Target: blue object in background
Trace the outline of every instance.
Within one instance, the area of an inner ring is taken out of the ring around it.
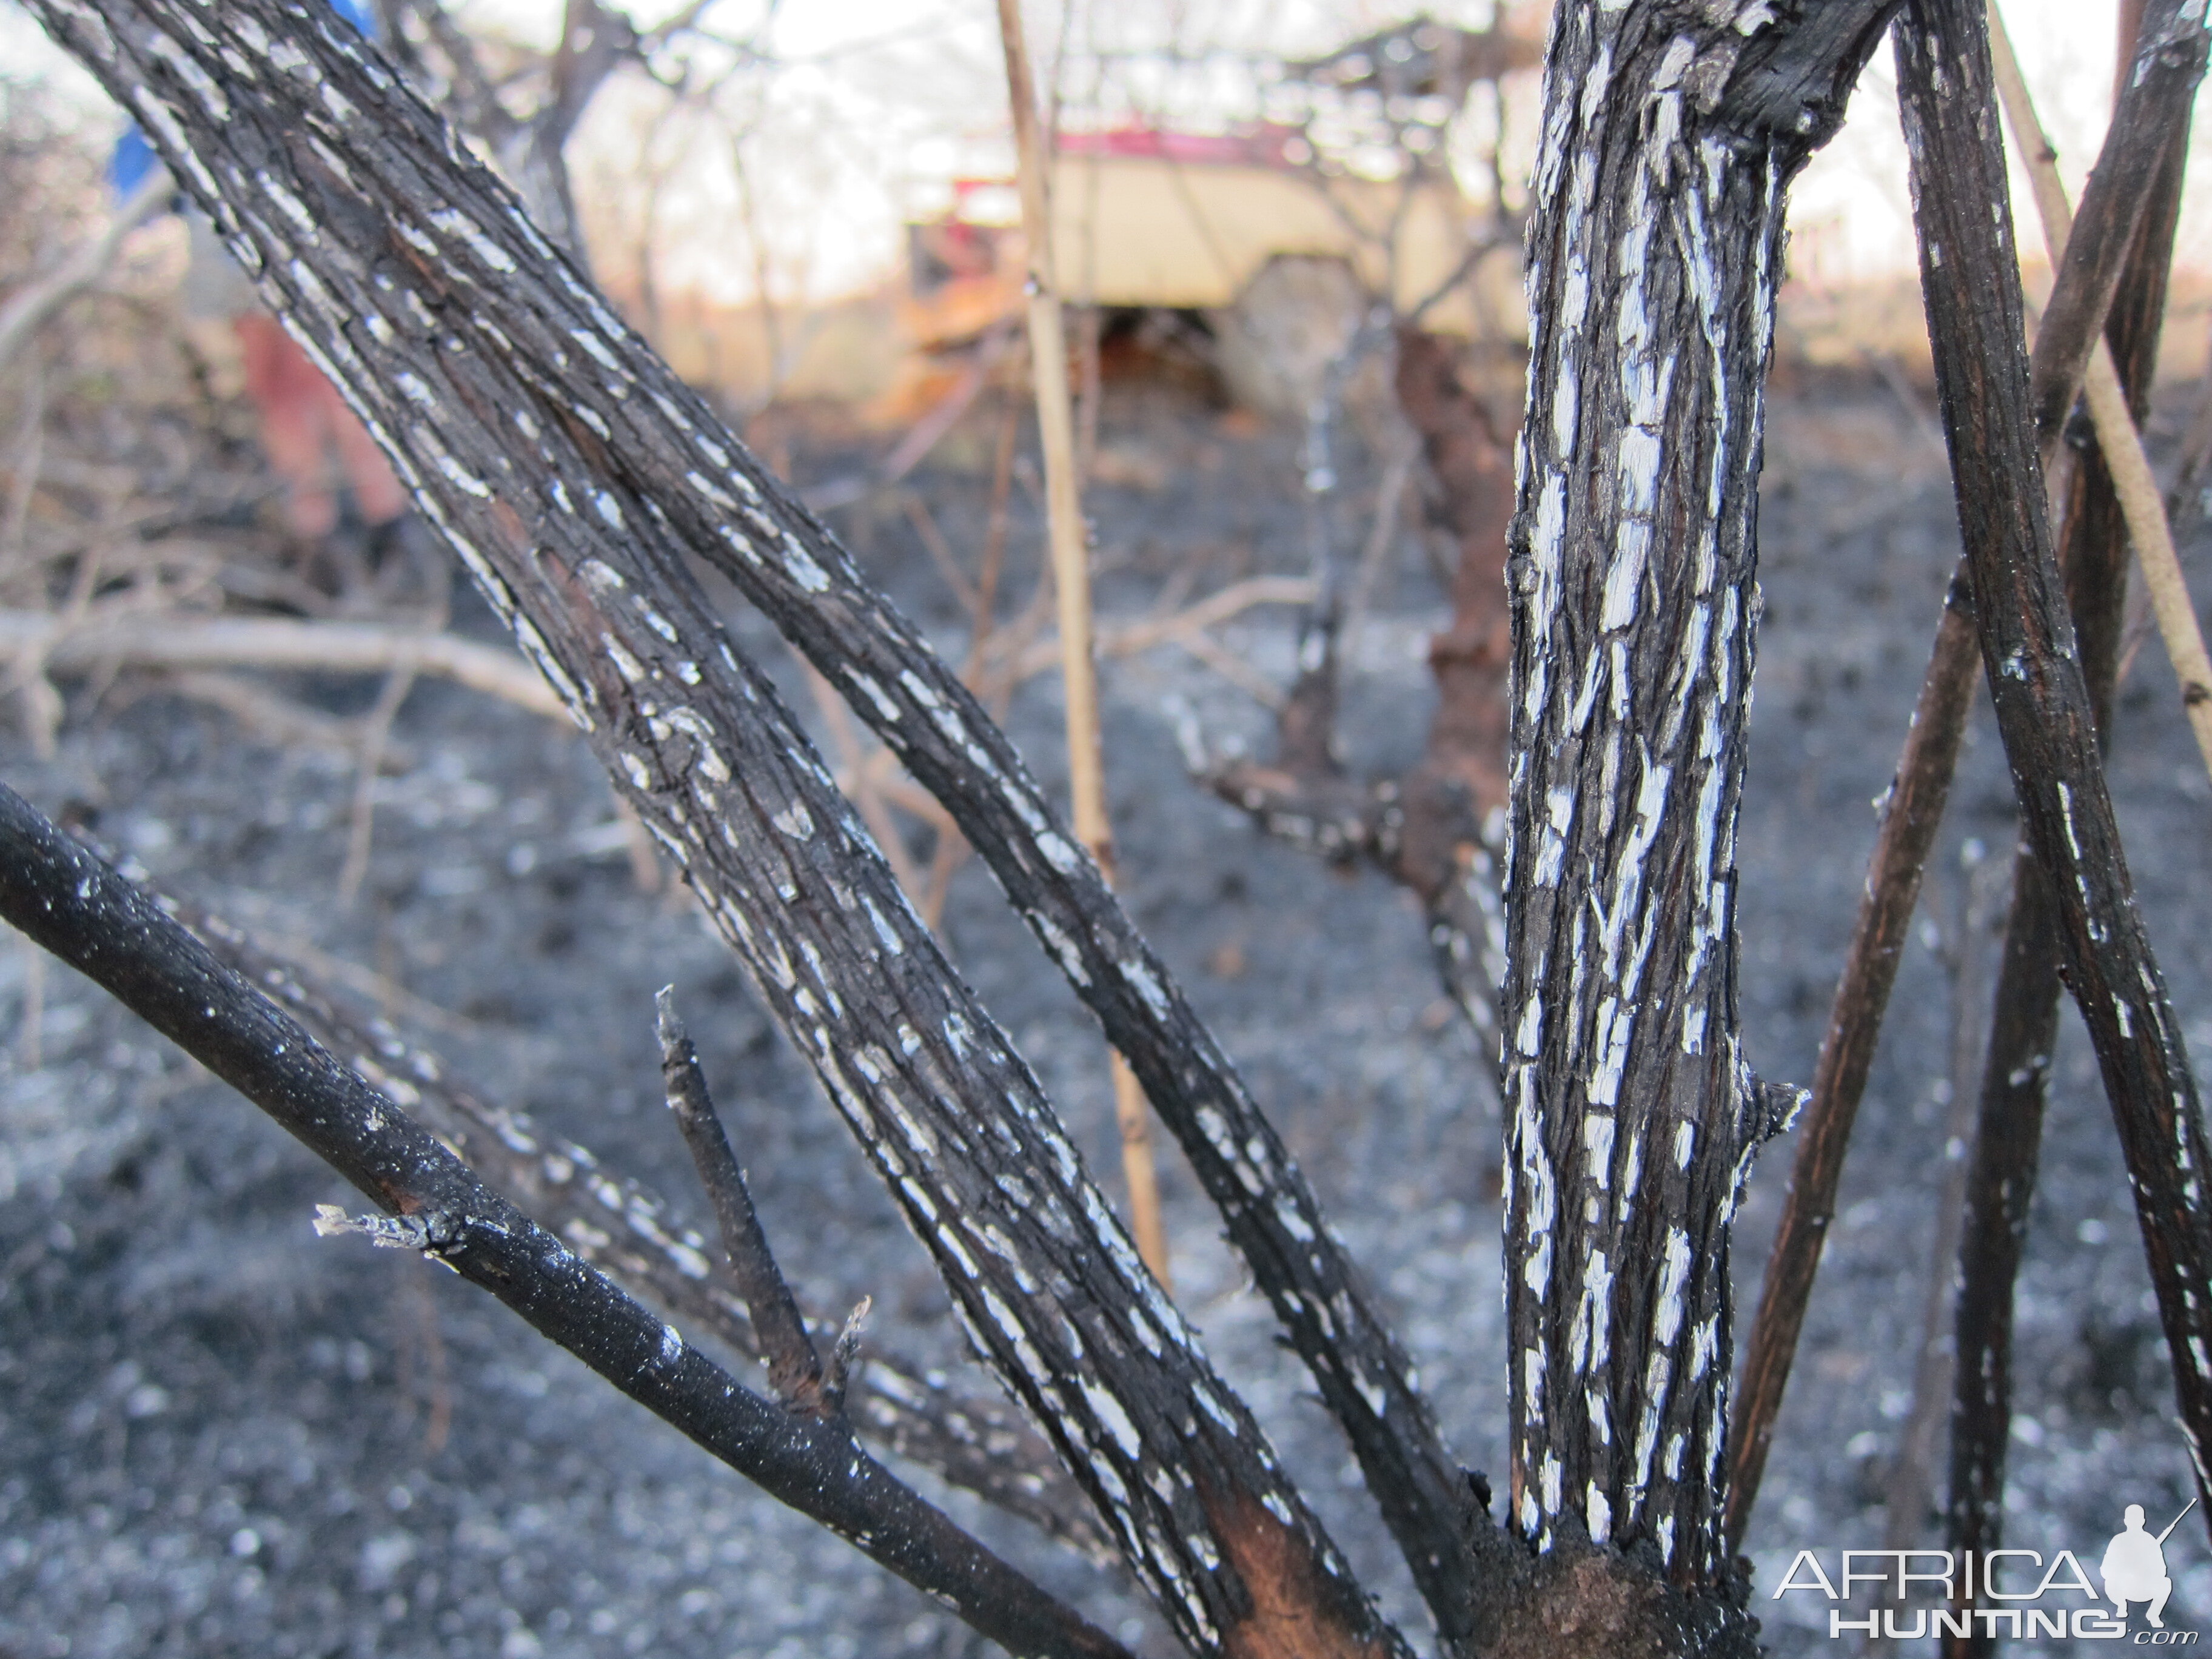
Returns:
[[[380,30],[375,15],[363,0],[327,0],[332,9],[350,24],[365,38],[373,41],[380,37]]]
[[[127,127],[114,146],[107,168],[107,178],[114,198],[120,203],[131,198],[160,164],[151,145],[136,125]]]
[[[135,124],[127,127],[114,146],[107,168],[107,179],[116,202],[126,201],[161,163],[141,130]],[[363,0],[325,0],[331,9],[368,40],[377,40],[380,33],[375,15]]]

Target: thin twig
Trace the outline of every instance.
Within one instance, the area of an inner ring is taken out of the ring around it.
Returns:
[[[388,676],[365,722],[350,816],[347,850],[337,886],[339,906],[349,907],[356,897],[368,872],[374,820],[375,787],[392,726],[416,678],[413,662],[403,659]]]
[[[1318,585],[1310,577],[1262,576],[1242,579],[1186,607],[1101,629],[1097,638],[1097,654],[1109,659],[1133,656],[1164,644],[1187,647],[1212,629],[1249,610],[1270,605],[1304,605],[1313,602]],[[1016,678],[1025,679],[1051,668],[1060,659],[1061,647],[1058,638],[1049,638],[1027,648],[1015,661]]]
[[[1949,586],[1934,650],[1883,811],[1851,939],[1833,1000],[1784,1203],[1784,1210],[1750,1334],[1731,1439],[1725,1528],[1732,1548],[1741,1548],[1834,1207],[1843,1165],[1926,861],[1942,819],[1968,714],[1977,669],[1970,594],[1962,572]]]
[[[1955,930],[1945,951],[1952,978],[1953,1024],[1942,1157],[1945,1171],[1928,1255],[1929,1269],[1911,1404],[1890,1468],[1886,1492],[1885,1545],[1891,1549],[1915,1548],[1924,1536],[1939,1440],[1949,1407],[1955,1349],[1951,1325],[1958,1249],[1963,1235],[1976,1113],[1988,1036],[1991,981],[1990,939],[2000,910],[2005,861],[1989,857],[1981,842],[1970,840],[1961,852],[1960,894]]]
[[[16,353],[52,319],[73,300],[96,284],[115,258],[124,239],[176,194],[176,187],[166,170],[157,167],[127,198],[102,230],[69,252],[49,273],[23,286],[0,309],[0,371],[3,371]]]
[[[1028,316],[1031,368],[1046,471],[1048,536],[1058,606],[1074,832],[1110,884],[1117,867],[1106,799],[1094,658],[1087,542],[1067,381],[1067,354],[1062,313],[1053,268],[1052,228],[1047,198],[1047,160],[1018,0],[999,0],[998,15],[1009,87],[1029,270]],[[1171,1285],[1168,1245],[1159,1204],[1148,1105],[1134,1073],[1117,1049],[1109,1058],[1134,1238],[1144,1262],[1163,1285]]]
[[[675,1009],[672,984],[655,995],[665,1097],[716,1213],[726,1260],[750,1316],[776,1395],[788,1407],[826,1419],[839,1413],[825,1399],[823,1369],[801,1316],[765,1239],[744,1179],[715,1110],[694,1047]]]
[[[511,651],[443,634],[375,624],[260,617],[203,620],[139,610],[120,614],[95,608],[75,626],[45,613],[0,611],[0,658],[20,661],[35,653],[51,672],[81,671],[106,664],[174,668],[252,666],[330,672],[387,672],[411,659],[416,673],[446,678],[549,718],[566,718],[558,699],[533,669]]]
[[[959,568],[958,562],[921,496],[906,492],[901,501],[902,509],[916,535],[963,610],[969,614],[972,629],[979,612],[979,599],[976,590]]]

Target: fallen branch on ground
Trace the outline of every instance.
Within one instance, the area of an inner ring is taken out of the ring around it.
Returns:
[[[286,618],[190,617],[170,611],[134,610],[121,614],[94,612],[76,623],[45,613],[0,611],[0,659],[38,663],[46,671],[79,671],[113,665],[168,669],[254,667],[304,672],[385,673],[404,671],[450,680],[548,718],[564,718],[565,709],[538,673],[512,650],[447,634],[384,624]]]

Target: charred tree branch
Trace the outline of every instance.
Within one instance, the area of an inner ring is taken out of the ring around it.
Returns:
[[[412,1245],[491,1292],[547,1337],[741,1474],[954,1609],[966,1622],[1012,1652],[1101,1659],[1125,1650],[967,1535],[860,1450],[844,1427],[781,1411],[747,1391],[709,1358],[477,1180],[455,1154],[338,1060],[159,907],[9,791],[0,786],[0,915],[52,954],[87,975],[259,1107],[399,1221],[367,1230]]]
[[[547,1133],[526,1112],[492,1103],[435,1054],[404,1039],[385,1018],[367,1017],[333,994],[299,963],[273,955],[226,923],[183,905],[177,912],[220,960],[245,975],[354,1069],[458,1149],[470,1165],[562,1238],[574,1253],[647,1302],[705,1330],[744,1357],[761,1354],[747,1308],[709,1268],[706,1238],[672,1222],[669,1203],[634,1179],[611,1173],[590,1148]],[[930,1469],[1097,1561],[1115,1562],[1115,1551],[1048,1446],[1001,1401],[952,1394],[917,1365],[876,1349],[851,1407],[863,1432],[897,1455]]]
[[[1735,1547],[1746,1534],[1829,1222],[1856,1115],[1918,892],[1920,876],[1941,821],[1973,690],[1976,648],[1968,570],[1963,560],[1953,579],[1912,721],[1885,809],[1850,945],[1836,994],[1808,1109],[1748,1346],[1742,1402],[1734,1431],[1727,1531]],[[2129,246],[2106,245],[2108,229],[2091,232],[2100,242],[2063,261],[2052,305],[2063,314],[2078,314],[2094,301],[2096,309],[2088,333],[2075,338],[2045,322],[2030,374],[2033,405],[2069,404],[2086,368]],[[2133,176],[2100,162],[2107,204],[2098,223],[2138,225],[2160,188],[2158,173]],[[2114,132],[2134,132],[2155,121],[2139,112],[2172,95],[2166,78],[2140,81],[2124,77]],[[2047,475],[2057,459],[2059,434],[2056,422],[2038,429],[2038,447]]]
[[[2208,39],[2200,10],[2182,0],[2158,0],[2147,7],[2104,146],[2082,195],[2049,299],[2040,316],[2033,349],[2035,400],[2032,407],[2037,437],[2045,446],[2054,441],[2074,406],[2092,350],[2102,333],[2169,149],[2185,148],[2191,110],[2207,66]]]
[[[761,1227],[744,1178],[712,1101],[692,1042],[674,1008],[672,986],[657,994],[657,1026],[666,1097],[716,1214],[725,1253],[766,1360],[770,1384],[785,1405],[824,1419],[837,1413],[825,1403],[821,1362]]]
[[[1360,1451],[1375,1490],[1449,1625],[1472,1595],[1458,1482],[1405,1363],[1279,1142],[972,695],[856,572],[849,557],[622,324],[437,118],[346,31],[267,0],[240,0],[212,15],[178,0],[37,0],[40,21],[135,112],[276,306],[345,392],[415,495],[584,728],[621,791],[679,864],[934,1257],[975,1344],[1056,1446],[1189,1646],[1210,1653],[1296,1624],[1322,1652],[1398,1650],[1258,1429],[1139,1261],[1025,1064],[938,950],[770,684],[733,649],[685,563],[707,556],[774,618],[941,799],[1122,1047],[1186,1147]]]
[[[2002,1504],[2010,1432],[2010,1349],[2016,1284],[2039,1162],[2040,1136],[2061,999],[2062,923],[2051,877],[2027,847],[2015,858],[2013,900],[1983,1076],[1966,1194],[1966,1227],[1958,1256],[1947,1542],[1984,1552],[2002,1543]],[[2128,549],[2126,514],[2118,495],[2109,445],[2134,442],[2154,370],[2181,201],[2186,130],[2136,187],[2142,200],[2099,349],[2112,353],[2102,376],[2118,380],[2124,419],[2098,422],[2067,479],[2062,557],[2086,685],[2101,741],[2109,741],[2112,700],[2118,681]],[[2014,111],[2022,148],[2038,141],[2031,110]],[[1987,1641],[1947,1642],[1954,1659],[1990,1650]],[[2142,94],[2124,77],[2121,99]],[[2091,367],[2092,402],[2098,400],[2098,366]]]
[[[1883,809],[1862,900],[1832,1009],[1747,1348],[1738,1415],[1733,1425],[1725,1529],[1732,1549],[1741,1549],[1756,1499],[1836,1199],[1849,1141],[1930,850],[1942,820],[1977,681],[1972,602],[1963,571],[1949,585],[1935,647]]]
[[[2031,848],[2048,880],[2060,969],[2090,1031],[2132,1177],[2142,1236],[2172,1362],[2181,1414],[2202,1486],[2212,1441],[2212,1314],[2200,1291],[2212,1271],[2212,1229],[2200,1182],[2209,1158],[2197,1093],[2170,1001],[2135,903],[2097,747],[2094,702],[2053,552],[2033,425],[2019,285],[1984,16],[1972,0],[1919,0],[1896,35],[1899,76],[1921,249],[1922,281],[1985,666]],[[2202,64],[2205,36],[2201,11],[2184,0],[2161,0],[2145,22],[2144,37]],[[1984,1236],[2003,1231],[1987,1218],[1969,1229]],[[1991,1067],[2006,1040],[2001,1027],[1992,1036]],[[1960,1377],[1970,1376],[1976,1361],[1961,1349]]]

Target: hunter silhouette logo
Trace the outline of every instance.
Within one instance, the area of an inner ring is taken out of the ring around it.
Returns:
[[[2127,1620],[2130,1602],[2147,1601],[2147,1618],[2154,1629],[2165,1629],[2162,1614],[2172,1587],[2166,1568],[2162,1546],[2196,1504],[2195,1498],[2165,1529],[2154,1537],[2144,1530],[2145,1512],[2142,1504],[2129,1504],[2124,1513],[2124,1530],[2111,1540],[2099,1570],[2107,1597],[2112,1601],[2121,1620]]]

